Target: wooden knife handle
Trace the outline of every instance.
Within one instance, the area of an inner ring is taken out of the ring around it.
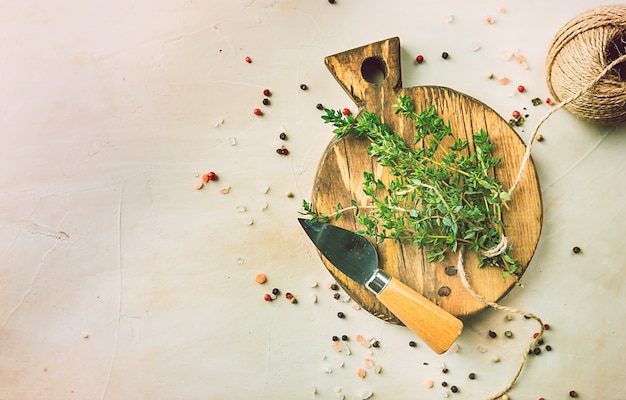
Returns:
[[[377,298],[383,304],[401,321],[439,355],[448,350],[460,334],[463,328],[463,322],[427,299],[397,279],[391,278],[384,289],[378,293]]]

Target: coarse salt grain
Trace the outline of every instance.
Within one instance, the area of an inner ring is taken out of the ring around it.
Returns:
[[[263,201],[259,203],[259,209],[262,210],[262,211],[267,209],[269,205],[268,204],[267,202]]]
[[[487,348],[485,346],[479,345],[478,344],[477,349],[480,353],[485,353],[487,352]]]
[[[246,207],[242,205],[238,205],[237,207],[236,205],[236,211],[240,213],[246,212]]]
[[[314,288],[318,286],[318,285],[317,281],[312,279],[313,280],[309,280],[309,287]]]
[[[237,139],[234,137],[229,137],[228,140],[231,146],[233,146],[237,145]]]
[[[336,352],[340,352],[342,351],[341,347],[341,343],[338,341],[334,341],[332,344],[332,349]]]
[[[251,218],[246,216],[246,217],[241,218],[246,225],[250,225],[250,226],[254,224],[254,220]]]
[[[380,374],[382,371],[382,367],[380,365],[376,365],[374,368],[374,372],[377,374]]]
[[[481,47],[479,43],[475,41],[472,41],[468,43],[468,46],[469,50],[474,52],[478,51]]]
[[[312,303],[317,303],[317,295],[315,293],[311,293],[309,296],[310,299]]]
[[[231,186],[225,186],[220,189],[220,193],[223,194],[227,194],[229,193],[231,188],[229,187]]]
[[[373,360],[370,358],[368,357],[364,359],[365,367],[369,369],[373,368],[373,367],[375,364]]]
[[[447,14],[443,16],[443,20],[447,23],[452,23],[454,20],[454,16],[450,14]]]
[[[269,185],[265,184],[259,184],[258,187],[259,192],[263,194],[267,194],[268,193],[270,188]]]
[[[201,181],[203,180],[197,179],[194,182],[194,188],[197,190],[199,190],[203,188],[204,186],[204,182]]]
[[[366,400],[373,396],[373,392],[371,390],[367,389],[362,389],[359,393],[359,399],[362,400]]]

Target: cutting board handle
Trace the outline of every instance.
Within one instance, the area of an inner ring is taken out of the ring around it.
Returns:
[[[377,296],[378,300],[383,304],[401,321],[413,332],[425,342],[436,354],[441,354],[448,350],[460,334],[463,328],[463,322],[436,305],[397,279],[391,278],[388,284]]]
[[[402,87],[401,75],[400,42],[398,36],[373,43],[326,57],[324,61],[330,72],[359,108],[363,109],[368,101],[368,110],[374,112],[388,102],[395,103],[397,99],[397,90]],[[377,99],[379,104],[372,104],[372,99]]]

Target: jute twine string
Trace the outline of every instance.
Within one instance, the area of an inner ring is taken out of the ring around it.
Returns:
[[[589,51],[588,46],[596,46],[599,41],[602,45],[597,62],[604,64],[607,43],[619,37],[623,42],[626,37],[626,5],[600,7],[582,14],[562,28],[552,44],[548,58],[548,85],[558,102],[560,97],[555,88],[560,90],[562,85],[569,88],[561,92],[566,94],[565,100],[561,101],[542,117],[533,130],[517,175],[508,192],[510,196],[521,182],[524,170],[528,163],[532,148],[540,128],[554,113],[565,107],[574,114],[584,119],[606,125],[615,125],[626,121],[626,85],[619,74],[608,74],[619,64],[626,61],[626,54],[622,54],[603,68],[579,71],[580,60],[585,61]],[[492,308],[522,315],[539,323],[539,332],[529,344],[514,376],[506,387],[487,400],[498,400],[513,387],[519,378],[524,367],[529,353],[542,337],[545,329],[542,320],[534,314],[521,310],[500,305],[483,297],[474,290],[468,280],[463,261],[464,248],[460,247],[458,254],[457,268],[462,283],[472,296]],[[494,257],[502,253],[509,246],[506,236],[502,235],[501,241],[494,248],[483,251],[482,256]],[[580,45],[567,47],[566,64],[562,64],[558,58],[564,55],[566,45],[573,40],[586,44],[582,49]],[[579,62],[570,64],[572,54]],[[550,75],[558,69],[557,79]],[[577,82],[565,82],[572,78]],[[596,35],[596,41],[589,35]]]
[[[618,125],[626,121],[626,71],[622,65],[615,74],[606,75],[605,67],[613,58],[624,54],[626,39],[626,4],[599,7],[586,11],[563,26],[556,35],[549,49],[546,61],[546,76],[548,88],[558,102],[568,99],[566,107],[571,113],[588,121],[602,125]],[[580,90],[590,85],[593,80],[593,90]]]

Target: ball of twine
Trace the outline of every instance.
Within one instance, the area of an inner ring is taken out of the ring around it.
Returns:
[[[626,38],[626,5],[610,5],[589,10],[577,16],[562,27],[556,35],[549,49],[546,65],[546,74],[548,87],[553,97],[558,101],[568,102],[563,106],[573,114],[585,120],[602,125],[614,126],[626,122]]]

